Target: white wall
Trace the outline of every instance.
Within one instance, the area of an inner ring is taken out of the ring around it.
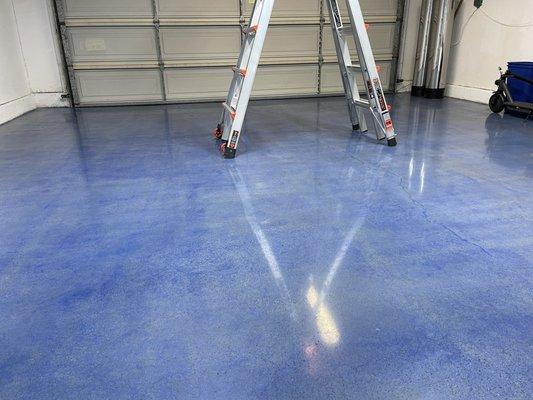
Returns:
[[[483,12],[501,22],[511,25],[533,25],[533,0],[485,0],[482,8],[475,13],[464,30],[462,38],[460,37],[461,29],[475,9],[471,0],[466,0],[458,14],[455,24],[453,43],[460,43],[452,47],[448,75],[447,96],[486,103],[495,88],[494,82],[498,76],[498,67],[506,68],[507,61],[533,61],[533,26],[520,28],[516,27],[506,27],[492,21]]]
[[[518,25],[533,24],[533,0],[484,0],[482,8],[475,13],[465,28],[466,21],[475,9],[473,0],[464,0],[456,18],[452,43],[455,44],[452,48],[448,70],[446,96],[486,103],[495,87],[494,82],[498,75],[498,67],[506,68],[506,61],[533,61],[533,26],[520,28],[516,27],[506,27],[492,21],[484,13],[508,25]],[[406,38],[403,48],[403,70],[400,77],[405,80],[404,84],[399,84],[398,89],[409,92],[412,81],[416,53],[417,37],[422,0],[406,0],[407,7],[406,14]],[[462,38],[461,29],[465,27]]]
[[[11,0],[13,1],[24,58],[31,90],[39,107],[47,107],[65,105],[61,100],[61,95],[64,91],[65,85],[63,77],[63,69],[59,49],[59,40],[51,0]]]
[[[66,83],[62,68],[57,34],[53,17],[51,0],[0,0],[0,124],[38,107],[66,106],[68,102],[61,99],[61,94],[65,91]]]
[[[30,90],[25,67],[23,57],[13,6],[11,0],[0,0],[0,124],[32,109],[36,106]]]

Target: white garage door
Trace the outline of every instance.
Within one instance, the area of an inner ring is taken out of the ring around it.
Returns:
[[[56,0],[74,101],[78,105],[130,104],[221,100],[225,97],[232,75],[231,67],[235,64],[241,45],[241,28],[246,25],[253,6],[254,0]],[[343,93],[327,13],[321,0],[277,0],[253,93],[255,98],[270,98]],[[369,32],[376,59],[381,66],[383,86],[392,90],[394,83],[395,62],[399,35],[398,0],[360,0],[367,21],[370,25]]]

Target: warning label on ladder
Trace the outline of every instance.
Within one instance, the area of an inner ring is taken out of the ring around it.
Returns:
[[[378,94],[378,99],[380,106],[382,112],[388,111],[384,97],[383,92],[382,92],[380,83],[378,78],[375,78],[374,80],[374,84],[376,88],[377,96]]]
[[[233,131],[232,135],[229,141],[228,142],[228,147],[232,149],[236,149],[239,136],[239,132],[235,130],[236,131]]]

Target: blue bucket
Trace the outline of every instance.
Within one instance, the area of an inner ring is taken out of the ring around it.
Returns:
[[[508,87],[510,91],[514,101],[533,103],[533,85],[519,80],[514,78],[508,78]],[[513,73],[528,79],[533,80],[533,62],[508,62],[508,69]]]

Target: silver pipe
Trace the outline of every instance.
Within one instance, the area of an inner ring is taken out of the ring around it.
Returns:
[[[452,0],[435,0],[432,15],[432,20],[429,44],[427,67],[426,72],[424,96],[428,98],[443,98],[446,85],[446,76],[448,67],[449,55],[451,48],[451,42],[453,30],[454,16],[456,7],[460,2]]]
[[[411,94],[420,97],[424,95],[424,90],[426,74],[427,58],[429,43],[432,13],[434,2],[434,0],[423,0],[421,8],[420,22],[418,36],[418,41],[415,64],[415,69],[413,79]]]
[[[406,37],[408,30],[408,24],[410,12],[410,4],[411,0],[402,0],[398,2],[398,18],[396,23],[395,38],[393,48],[393,55],[397,55],[397,59],[395,67],[391,72],[395,82],[394,89],[396,93],[398,90],[398,84],[404,82],[404,67],[406,43]]]

